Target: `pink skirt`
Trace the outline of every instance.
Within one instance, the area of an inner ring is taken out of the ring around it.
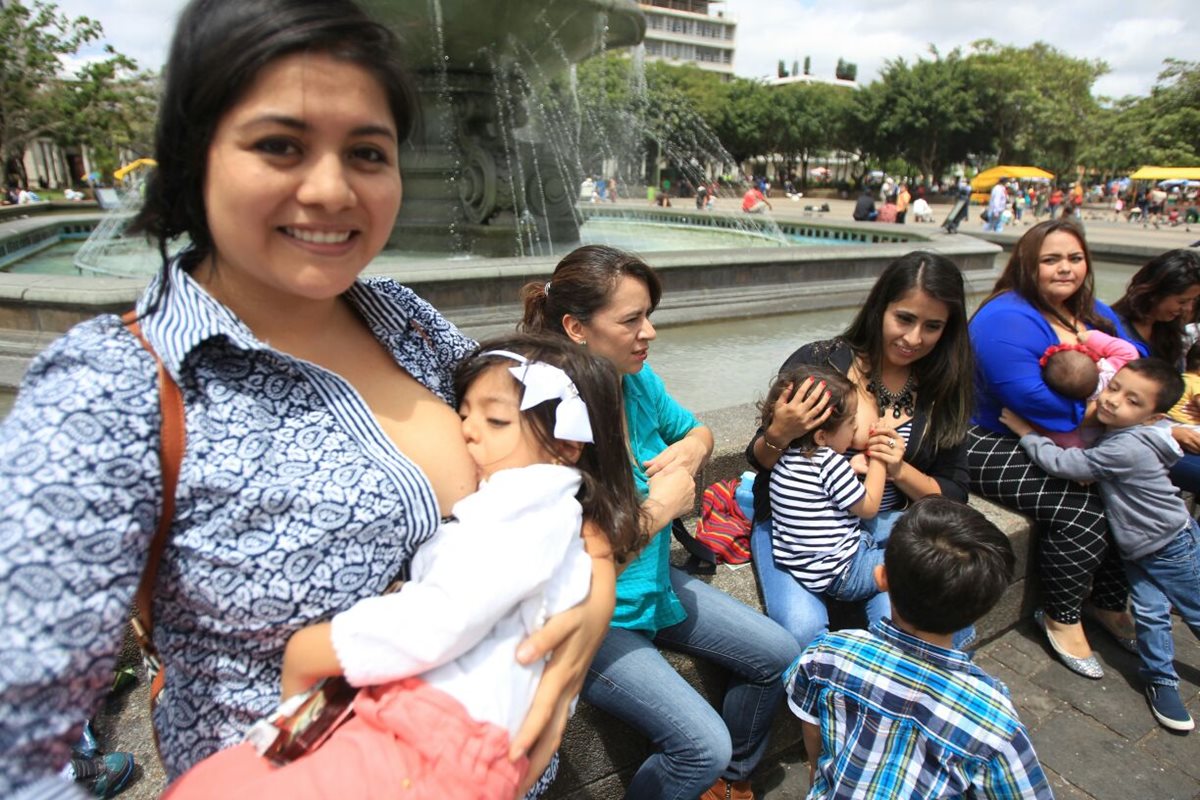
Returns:
[[[317,798],[371,800],[402,797],[417,800],[513,800],[528,760],[508,761],[509,732],[495,725],[473,720],[458,701],[415,677],[360,690],[354,702],[355,715],[338,729],[317,750],[284,767],[277,767],[258,755],[248,742],[222,751],[201,761],[167,789],[164,800],[208,800],[212,798],[256,800]]]

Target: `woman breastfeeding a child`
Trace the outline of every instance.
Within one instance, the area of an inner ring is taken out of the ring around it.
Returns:
[[[1185,325],[1192,320],[1197,299],[1200,295],[1200,255],[1191,250],[1181,248],[1165,252],[1147,262],[1132,276],[1124,295],[1111,307],[1140,356],[1155,356],[1185,371],[1184,358],[1187,348]],[[1200,493],[1200,431],[1194,427],[1200,417],[1193,417],[1190,425],[1174,426],[1171,433],[1184,452],[1184,456],[1170,469],[1170,477],[1176,486],[1193,494]]]
[[[156,644],[165,664],[165,686],[152,716],[164,765],[171,780],[214,752],[240,743],[249,728],[279,703],[285,646],[293,634],[373,598],[409,569],[448,512],[476,489],[478,475],[455,406],[454,370],[475,344],[410,290],[388,279],[358,279],[392,232],[402,195],[399,149],[412,120],[412,97],[399,64],[400,43],[350,0],[193,0],[180,15],[167,69],[156,138],[157,166],[136,224],[159,244],[163,268],[137,306],[140,328],[170,377],[116,316],[106,314],[76,326],[35,360],[0,431],[0,606],[7,612],[0,643],[7,669],[0,671],[0,796],[34,785],[57,797],[67,789],[56,775],[108,684],[159,518],[173,495],[176,501],[153,590]],[[551,651],[529,710],[502,756],[516,766],[512,782],[528,786],[548,763],[612,611],[613,561],[597,552],[586,602],[555,615],[519,648],[522,663],[535,664]],[[167,488],[160,450],[160,385],[177,384],[186,439],[176,490]],[[588,545],[608,551],[607,543],[584,522]],[[167,246],[186,234],[188,246],[171,258]]]
[[[753,555],[768,615],[789,630],[803,648],[829,628],[828,597],[866,602],[869,622],[888,613],[887,597],[877,595],[867,568],[880,553],[891,521],[912,501],[934,494],[965,502],[967,495],[965,437],[970,411],[972,358],[967,334],[963,277],[955,265],[939,254],[915,251],[887,265],[856,317],[841,337],[807,344],[787,358],[764,407],[762,424],[747,449],[747,458],[759,473],[755,483],[755,523],[751,537]],[[819,505],[824,521],[820,537],[804,545],[802,531]],[[857,514],[870,517],[878,512],[885,519],[860,535]],[[847,478],[849,469],[866,476],[865,488]],[[819,483],[818,498],[798,496]],[[782,512],[778,532],[771,516],[776,507]],[[856,453],[849,466],[844,460],[848,451]],[[817,377],[831,371],[836,379]]]
[[[968,449],[972,490],[1006,507],[1032,516],[1039,527],[1039,565],[1045,611],[1037,613],[1053,649],[1071,670],[1095,679],[1104,673],[1089,646],[1079,618],[1091,586],[1091,614],[1126,647],[1133,646],[1133,624],[1125,610],[1128,590],[1120,560],[1111,546],[1103,506],[1095,488],[1051,476],[1029,459],[998,417],[1005,407],[1046,433],[1071,434],[1087,423],[1088,398],[1097,390],[1097,357],[1130,358],[1131,352],[1110,354],[1111,336],[1120,335],[1120,326],[1112,310],[1094,298],[1090,259],[1082,233],[1072,219],[1056,219],[1037,224],[1020,238],[1001,277],[970,321],[970,331],[978,369],[976,402]],[[1067,355],[1081,360],[1085,376],[1070,392],[1053,374],[1055,364]]]

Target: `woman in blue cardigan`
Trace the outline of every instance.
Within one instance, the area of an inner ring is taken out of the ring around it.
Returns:
[[[1089,328],[1125,336],[1112,309],[1094,298],[1094,280],[1084,236],[1072,219],[1055,219],[1038,224],[1022,235],[1001,277],[973,317],[969,326],[976,357],[976,407],[969,436],[968,456],[972,491],[1033,518],[1040,531],[1038,563],[1045,611],[1037,614],[1052,647],[1067,667],[1086,677],[1098,679],[1104,674],[1087,641],[1080,620],[1083,603],[1091,587],[1091,612],[1125,647],[1133,642],[1132,622],[1125,611],[1128,589],[1118,555],[1110,543],[1103,504],[1095,488],[1049,475],[1027,457],[1014,436],[997,420],[1001,409],[1008,408],[1049,432],[1075,430],[1085,418],[1085,403],[1056,394],[1042,379],[1039,359],[1050,344],[1078,343],[1078,333]]]

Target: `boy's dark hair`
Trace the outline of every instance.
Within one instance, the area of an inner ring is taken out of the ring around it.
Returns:
[[[513,334],[481,343],[474,353],[459,364],[454,376],[455,393],[460,400],[472,382],[490,366],[514,367],[517,363],[503,355],[480,355],[492,350],[513,352],[528,359],[559,367],[571,378],[587,408],[595,442],[585,444],[576,465],[582,474],[582,485],[578,497],[585,519],[593,521],[607,535],[616,559],[621,563],[646,544],[647,538],[642,531],[641,510],[625,436],[623,404],[620,379],[609,361],[592,355],[563,336],[544,334]],[[553,434],[559,400],[548,400],[521,412],[522,418],[530,424],[539,443],[550,453],[561,453],[561,448]],[[524,386],[513,377],[519,397],[523,396]]]
[[[885,566],[891,603],[898,615],[918,630],[936,634],[949,634],[975,622],[994,606],[1012,580],[1015,556],[1008,538],[980,512],[964,504],[939,496],[927,496],[914,504],[897,523],[892,532],[885,551]]]
[[[787,389],[788,400],[792,399],[806,379],[811,377],[813,382],[805,397],[815,391],[819,391],[822,381],[830,394],[829,407],[833,409],[828,419],[818,427],[788,443],[785,447],[797,447],[806,455],[811,455],[818,447],[814,439],[816,431],[833,432],[855,411],[856,390],[852,383],[841,373],[833,369],[808,365],[803,365],[783,372],[776,377],[766,397],[759,405],[763,430],[769,427],[773,417],[774,405]]]
[[[1185,361],[1186,371],[1193,372],[1200,370],[1200,341],[1193,343],[1187,352]]]
[[[1086,400],[1095,392],[1100,376],[1097,362],[1089,354],[1076,350],[1059,350],[1047,358],[1041,374],[1048,387],[1060,394],[1076,400]]]
[[[1128,370],[1149,380],[1158,386],[1154,407],[1156,413],[1166,413],[1181,399],[1185,388],[1183,379],[1177,369],[1162,359],[1147,357],[1128,362],[1122,369]]]

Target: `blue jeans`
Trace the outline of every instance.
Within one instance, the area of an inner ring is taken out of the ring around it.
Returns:
[[[792,574],[774,563],[771,542],[772,521],[766,520],[755,523],[751,535],[752,558],[758,578],[768,616],[784,627],[804,648],[829,629],[829,617],[825,596],[811,592],[798,582]],[[890,614],[890,604],[885,594],[877,594],[864,603],[868,620],[872,622]],[[890,534],[891,525],[885,528]]]
[[[1182,490],[1195,494],[1200,494],[1200,455],[1186,453],[1169,469],[1169,475],[1173,484]]]
[[[832,582],[823,593],[838,600],[850,602],[866,601],[867,605],[869,623],[873,623],[879,618],[890,616],[890,601],[878,602],[875,598],[882,597],[886,601],[887,595],[879,590],[875,580],[875,567],[883,564],[884,549],[874,542],[871,531],[862,530],[860,534],[860,542],[845,571]]]
[[[1171,628],[1170,606],[1174,605],[1194,635],[1200,638],[1200,526],[1194,520],[1167,545],[1154,553],[1135,560],[1125,560],[1124,565],[1129,582],[1139,653],[1143,664],[1139,672],[1146,683],[1177,687],[1180,679],[1173,666],[1174,650]]]
[[[768,519],[754,524],[751,535],[752,558],[768,616],[784,627],[804,648],[829,629],[829,614],[825,598],[807,590],[787,571],[774,563],[771,545],[772,522]],[[901,510],[881,512],[874,520],[863,522],[863,529],[872,532],[876,546],[884,547],[894,525],[903,514]],[[869,624],[890,614],[890,602],[886,594],[879,593],[867,600],[864,607]],[[973,624],[953,634],[954,648],[964,649],[974,641],[976,634]]]
[[[653,638],[646,632],[611,627],[590,668],[581,695],[586,702],[617,717],[649,738],[656,750],[635,773],[625,798],[694,800],[720,776],[732,780],[747,780],[765,752],[769,730],[784,694],[782,674],[800,653],[797,643],[783,628],[726,594],[672,567],[670,581],[687,613],[687,620],[658,632]],[[731,673],[719,713],[671,667],[658,651],[658,647],[699,656]]]

